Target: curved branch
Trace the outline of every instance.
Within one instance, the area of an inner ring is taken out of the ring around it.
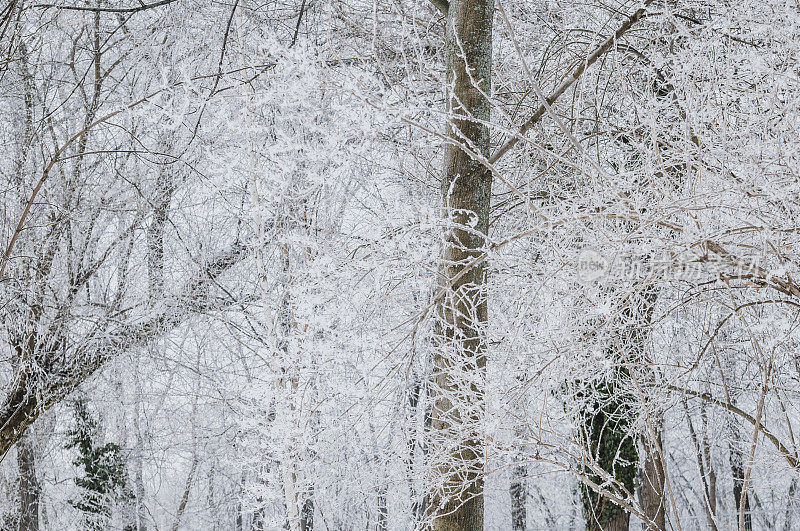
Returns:
[[[767,438],[778,450],[790,465],[794,469],[800,468],[800,462],[776,436],[765,427],[762,423],[746,412],[729,402],[725,402],[715,398],[707,393],[702,393],[668,384],[662,386],[670,391],[687,394],[693,397],[699,398],[711,404],[719,406],[741,417],[751,424]]]
[[[591,52],[573,71],[562,83],[542,104],[534,113],[520,128],[518,134],[507,141],[489,158],[489,163],[494,164],[520,141],[529,130],[542,119],[548,108],[552,105],[581,77],[583,73],[601,57],[612,49],[616,42],[639,21],[646,16],[647,7],[654,0],[646,0],[643,7],[639,9],[627,18],[623,24],[607,39]]]

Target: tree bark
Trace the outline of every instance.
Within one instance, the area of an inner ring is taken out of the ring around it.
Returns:
[[[480,427],[484,414],[484,388],[486,355],[485,326],[487,322],[486,269],[483,263],[464,272],[464,268],[485,249],[488,226],[491,186],[491,175],[482,164],[460,146],[466,146],[488,159],[490,104],[486,97],[491,91],[493,0],[454,0],[449,4],[446,36],[447,76],[451,90],[448,96],[448,110],[453,115],[447,131],[454,144],[446,146],[442,196],[448,223],[442,254],[440,285],[444,293],[437,308],[437,347],[434,359],[434,405],[432,413],[432,444],[436,485],[431,504],[434,531],[459,531],[482,530],[484,509],[483,486],[484,451]]]
[[[733,482],[733,494],[737,516],[741,510],[741,505],[743,486],[745,473],[744,468],[744,455],[741,446],[743,444],[738,424],[736,418],[729,418],[729,428],[731,432],[732,438],[729,444],[729,458]],[[744,528],[738,531],[751,531],[752,527],[749,496],[745,493],[744,500],[744,510],[745,514],[744,523]]]
[[[526,527],[526,516],[527,518],[526,507],[527,496],[526,487],[526,471],[524,465],[518,464],[511,467],[512,480],[510,486],[511,508],[511,527],[513,531],[525,531]]]
[[[684,409],[686,414],[689,433],[695,449],[697,463],[704,494],[704,509],[707,517],[708,529],[711,531],[717,531],[716,516],[716,475],[711,457],[710,448],[707,438],[707,425],[705,411],[705,403],[702,403],[701,416],[703,420],[703,428],[702,439],[698,438],[693,425],[687,403],[684,399]]]
[[[788,492],[787,500],[787,504],[785,512],[784,524],[783,531],[790,531],[792,528],[792,516],[794,509],[795,503],[795,494],[797,489],[798,483],[797,478],[793,478],[790,484]]]
[[[388,521],[387,492],[386,487],[380,487],[378,491],[377,502],[377,518],[376,531],[389,531]]]
[[[608,381],[589,382],[589,391],[592,395],[593,403],[582,418],[587,455],[598,466],[629,492],[634,491],[639,459],[635,436],[632,432],[633,415],[629,404],[631,397],[627,395],[625,380],[629,377],[628,370],[617,368],[616,373]],[[583,505],[587,531],[627,530],[630,517],[630,513],[624,508],[618,505],[610,498],[583,485],[582,490]],[[605,479],[587,466],[585,473],[596,484],[601,485],[605,483]]]
[[[31,433],[21,439],[17,446],[17,458],[19,469],[19,480],[20,510],[17,531],[39,531],[39,499],[41,490],[36,475],[35,451]]]
[[[640,475],[640,489],[639,493],[640,503],[645,515],[652,523],[647,527],[660,531],[664,531],[666,524],[665,471],[659,453],[659,449],[662,444],[662,435],[660,427],[656,427],[656,442],[643,435],[642,441],[645,452]]]
[[[155,190],[151,202],[153,206],[152,213],[152,218],[147,229],[147,236],[148,252],[147,256],[149,289],[149,296],[151,301],[163,298],[164,283],[165,233],[169,217],[169,210],[175,188],[171,168],[168,161],[164,161],[159,171],[155,185]],[[161,149],[168,153],[171,149],[171,142],[161,141]]]
[[[138,371],[135,374],[135,380],[137,399],[137,405],[134,409],[133,415],[133,419],[135,435],[135,444],[134,453],[129,464],[132,470],[132,476],[135,512],[135,525],[134,529],[137,531],[146,531],[147,514],[145,504],[145,495],[146,493],[144,481],[143,466],[143,439],[141,429],[139,402],[141,392]]]
[[[197,454],[194,453],[192,463],[185,484],[184,492],[180,501],[172,527],[172,531],[177,531],[180,527],[182,518],[189,500],[192,485],[199,461]]]
[[[412,426],[409,430],[407,441],[408,454],[406,460],[407,477],[409,481],[409,490],[411,497],[411,510],[413,518],[413,528],[418,529],[423,526],[424,518],[428,511],[428,495],[418,489],[414,479],[417,459],[417,454],[421,455],[423,461],[428,457],[428,447],[425,439],[414,425],[416,417],[422,412],[423,417],[422,426],[422,433],[430,431],[431,427],[431,408],[427,399],[430,395],[430,386],[424,385],[420,377],[414,376],[410,387],[407,392],[408,414],[406,421]]]
[[[629,527],[630,515],[627,511],[620,511],[617,515],[598,531],[628,531]],[[586,526],[590,529],[595,529],[592,527]]]
[[[314,491],[313,485],[306,494],[305,492],[305,499],[303,502],[300,517],[300,527],[301,531],[313,531],[314,527],[314,503],[313,499]]]

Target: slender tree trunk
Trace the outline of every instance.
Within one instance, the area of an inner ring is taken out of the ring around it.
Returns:
[[[15,62],[23,81],[25,118],[20,136],[12,181],[20,191],[25,190],[24,181],[26,173],[26,162],[35,138],[33,122],[35,113],[34,104],[35,91],[34,78],[29,67],[29,55],[23,39],[20,43],[19,60]],[[22,436],[18,444],[17,460],[19,468],[20,510],[17,529],[23,530],[38,529],[38,512],[39,486],[36,478],[35,455],[29,438],[33,435]],[[34,407],[35,399],[25,388],[24,372],[20,371],[22,394],[19,387],[16,392],[10,393],[0,409],[0,424],[3,428],[0,432],[0,457],[4,456],[14,443],[14,439],[26,429],[28,423],[24,421],[24,415],[15,417],[14,413]],[[21,362],[22,349],[15,346],[17,365]],[[19,193],[20,207],[24,209],[26,193]],[[18,428],[14,428],[14,419],[22,425]]]
[[[528,496],[527,486],[527,469],[522,459],[522,455],[513,455],[510,470],[510,480],[509,491],[511,506],[511,527],[512,531],[525,531],[527,524],[527,515],[526,508]],[[520,447],[524,447],[526,428],[525,424],[520,422],[515,429],[514,443]],[[521,388],[525,388],[528,376],[525,372],[517,376],[517,381]],[[515,404],[511,406],[519,409],[524,408],[523,404]],[[537,492],[540,496],[542,492]]]
[[[526,468],[522,465],[519,464],[512,466],[511,471],[512,478],[510,486],[511,508],[511,527],[513,531],[525,531],[527,515],[526,510],[527,495],[526,474]]]
[[[407,443],[408,447],[408,454],[406,463],[409,482],[409,489],[411,496],[411,508],[414,521],[414,530],[422,527],[425,516],[428,511],[428,496],[424,492],[420,493],[416,481],[417,454],[423,461],[427,459],[428,447],[424,438],[423,434],[430,431],[432,421],[430,403],[427,399],[430,395],[430,386],[424,385],[420,378],[415,377],[408,391],[407,395],[409,414],[407,420],[412,426],[409,432]],[[421,430],[416,427],[415,419],[420,415],[420,410],[423,416]]]
[[[314,490],[313,485],[306,494],[305,492],[305,498],[303,502],[300,518],[300,527],[301,531],[313,531],[314,525],[314,505],[313,500]]]
[[[134,529],[137,531],[146,531],[147,527],[147,517],[145,503],[145,487],[143,477],[142,440],[138,432],[138,420],[135,420],[137,433],[135,453],[131,462],[133,487],[135,516],[135,525]],[[138,408],[134,414],[137,418],[139,413]]]
[[[702,440],[702,445],[703,457],[705,461],[708,478],[708,483],[709,529],[712,531],[717,531],[716,517],[717,505],[717,501],[716,474],[714,464],[711,458],[711,446],[708,439],[708,424],[706,412],[706,405],[703,401],[701,405],[701,416],[703,428]]]
[[[388,511],[386,495],[386,487],[380,487],[378,492],[377,501],[377,518],[376,531],[388,531]]]
[[[244,507],[242,502],[245,492],[246,473],[243,471],[240,478],[238,492],[235,516],[234,519],[234,531],[244,531],[245,518],[244,517]]]
[[[183,494],[177,510],[174,522],[172,527],[172,531],[177,531],[180,527],[182,518],[188,503],[194,478],[198,464],[198,457],[195,453],[193,457],[192,463],[186,480]]]
[[[133,454],[129,462],[133,484],[132,487],[134,497],[133,502],[135,506],[135,525],[134,529],[137,531],[146,531],[147,527],[147,512],[145,504],[145,499],[146,491],[144,481],[143,464],[144,442],[146,438],[142,434],[141,413],[139,405],[141,402],[141,381],[139,375],[139,361],[137,356],[135,363],[134,376],[134,391],[135,403],[132,415],[135,441],[134,445]]]
[[[485,458],[480,427],[484,414],[484,390],[486,351],[484,328],[487,322],[486,266],[482,263],[464,272],[464,268],[486,248],[491,190],[491,175],[481,163],[459,147],[448,145],[445,152],[445,172],[442,184],[443,201],[449,223],[442,252],[441,287],[445,293],[438,307],[437,337],[438,345],[434,359],[435,383],[432,419],[432,442],[436,487],[431,505],[434,531],[461,531],[482,530],[484,521],[483,472]],[[456,144],[466,145],[488,159],[490,105],[486,97],[491,91],[493,0],[451,0],[448,10],[446,44],[448,80],[452,89],[448,96],[448,109],[454,116],[447,132]]]
[[[713,464],[711,460],[710,446],[707,437],[707,424],[705,412],[705,402],[701,407],[701,417],[703,421],[703,427],[702,440],[697,436],[691,418],[687,403],[688,402],[684,401],[684,409],[686,414],[689,431],[691,439],[695,448],[696,459],[700,476],[704,491],[704,509],[707,517],[708,529],[711,531],[717,531],[716,506],[716,476]]]
[[[736,512],[737,516],[741,510],[741,503],[743,486],[745,473],[744,466],[744,454],[742,450],[742,439],[738,424],[735,418],[730,418],[729,425],[732,437],[729,446],[730,463],[733,482],[733,495],[735,502]],[[752,527],[749,496],[745,493],[744,500],[744,509],[745,513],[744,528],[738,531],[751,531]]]
[[[640,503],[645,515],[653,523],[649,526],[661,531],[666,529],[665,473],[659,452],[662,442],[662,433],[659,425],[656,434],[656,441],[652,441],[646,436],[642,435],[642,441],[645,452],[644,461],[641,469],[639,483],[640,487],[639,492]]]
[[[792,479],[789,487],[787,499],[787,504],[785,514],[784,524],[783,531],[790,531],[792,528],[792,518],[796,502],[795,501],[795,497],[798,484],[797,478],[796,477]]]
[[[21,438],[17,445],[17,457],[19,469],[19,487],[20,503],[19,510],[18,531],[39,531],[39,503],[41,490],[36,475],[35,451],[32,439],[32,434],[29,432]]]
[[[265,510],[262,504],[263,500],[261,497],[257,497],[256,501],[259,503],[259,507],[253,512],[251,520],[251,529],[254,531],[263,531],[266,529],[266,525],[265,521],[266,519]],[[288,524],[286,527],[288,530]]]
[[[147,256],[148,270],[149,293],[151,300],[163,298],[164,282],[165,234],[168,222],[170,205],[174,188],[171,166],[166,163],[160,168],[151,202],[153,206],[151,219],[147,231],[148,254]],[[162,148],[166,153],[171,149],[171,145],[165,141],[161,141]]]

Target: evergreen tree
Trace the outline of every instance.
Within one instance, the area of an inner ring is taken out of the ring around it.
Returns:
[[[85,399],[75,403],[75,415],[76,425],[68,434],[69,440],[66,449],[77,449],[78,455],[72,463],[83,471],[83,475],[74,480],[80,491],[79,500],[70,500],[71,505],[84,513],[84,529],[98,530],[103,529],[106,521],[110,518],[113,505],[117,501],[125,499],[129,495],[126,489],[127,475],[119,444],[111,442],[101,445],[98,422],[88,410]]]

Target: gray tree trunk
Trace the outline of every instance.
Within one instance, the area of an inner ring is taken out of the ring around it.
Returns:
[[[486,345],[483,329],[487,322],[486,268],[483,262],[464,273],[464,268],[485,248],[491,191],[491,175],[481,163],[459,147],[448,145],[445,152],[445,170],[442,186],[443,201],[449,223],[442,252],[440,287],[446,291],[438,306],[437,340],[439,344],[434,357],[435,385],[432,418],[432,445],[441,446],[433,452],[438,484],[431,505],[434,531],[461,531],[482,530],[484,518],[483,473],[484,455],[482,437],[478,429],[484,410],[484,392]],[[456,144],[467,145],[488,159],[490,147],[488,126],[474,120],[489,121],[490,105],[485,95],[491,92],[493,0],[452,0],[448,7],[446,45],[448,80],[452,89],[448,96],[448,109],[455,117],[449,125],[448,134]],[[454,440],[460,444],[448,447]]]
[[[790,531],[792,528],[792,517],[794,510],[796,502],[795,501],[795,497],[798,484],[797,478],[793,478],[790,484],[787,499],[787,504],[785,514],[784,524],[783,531]]]
[[[17,445],[17,457],[19,469],[19,492],[20,498],[19,517],[17,531],[39,531],[39,502],[41,489],[36,476],[35,451],[31,433],[27,433],[19,441]]]
[[[640,486],[639,493],[640,503],[645,515],[652,523],[646,528],[661,531],[666,529],[665,471],[658,450],[662,443],[662,433],[657,426],[656,441],[652,441],[646,436],[642,435],[642,440],[645,451],[639,482]]]
[[[513,531],[525,531],[527,515],[526,510],[527,493],[526,484],[526,470],[524,465],[518,464],[511,467],[511,473],[512,477],[510,486],[511,508],[511,527]]]
[[[423,527],[424,518],[428,511],[428,496],[424,493],[420,493],[414,480],[417,455],[421,455],[423,460],[427,458],[428,448],[424,437],[420,436],[414,425],[414,419],[422,412],[423,418],[422,427],[424,431],[431,431],[431,410],[429,402],[426,398],[430,396],[430,386],[424,385],[418,377],[414,376],[407,394],[408,412],[407,422],[411,425],[407,441],[408,453],[406,460],[407,476],[409,480],[409,489],[411,496],[411,507],[413,518],[414,530]]]
[[[314,505],[313,498],[314,490],[312,486],[308,492],[304,494],[306,497],[302,504],[300,526],[301,531],[313,531],[314,527]]]

